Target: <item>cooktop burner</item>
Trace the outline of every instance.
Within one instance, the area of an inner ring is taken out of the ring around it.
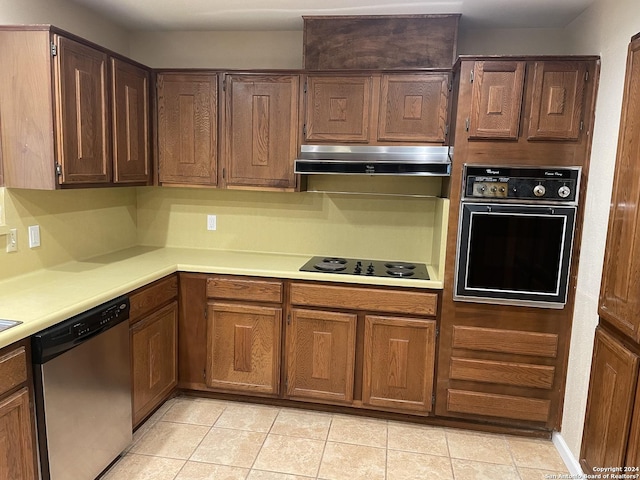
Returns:
[[[421,263],[411,263],[395,261],[383,261],[360,259],[351,259],[335,257],[313,257],[304,265],[300,269],[299,271],[330,273],[382,277],[409,278],[414,279],[429,280],[426,265]]]

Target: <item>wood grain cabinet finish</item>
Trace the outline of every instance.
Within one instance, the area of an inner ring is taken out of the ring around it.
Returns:
[[[277,395],[279,391],[280,357],[282,314],[282,308],[270,306],[234,304],[210,301],[208,308],[207,342],[208,346],[206,377],[206,385],[212,389],[268,395]]]
[[[600,296],[599,313],[601,321],[607,322],[637,343],[640,343],[640,277],[638,273],[640,266],[640,236],[637,231],[640,220],[640,164],[638,157],[640,146],[640,127],[638,123],[640,116],[640,40],[637,35],[629,46],[618,143],[617,155],[603,272]]]
[[[216,74],[161,73],[157,76],[158,142],[159,183],[164,184],[197,185],[217,185],[217,156],[218,142],[217,131],[218,125],[217,86],[218,78]]]
[[[353,400],[356,324],[357,320],[356,314],[294,308],[290,312],[290,322],[287,326],[287,387],[286,392],[288,397],[293,398],[341,404],[350,404]]]
[[[364,333],[363,389],[362,399],[363,404],[383,409],[405,410],[425,413],[431,411],[432,404],[435,358],[436,321],[366,315]]]
[[[595,467],[617,467],[625,465],[638,466],[625,463],[626,448],[638,375],[638,356],[627,349],[611,335],[599,327],[596,331],[587,408],[581,453],[581,463],[586,473],[591,473]]]
[[[162,403],[175,387],[177,383],[177,334],[178,304],[174,301],[131,326],[132,376],[133,386],[132,390],[133,422],[134,426],[140,424],[142,420],[158,406]]]
[[[518,137],[520,121],[520,115],[524,90],[525,62],[501,61],[476,61],[472,73],[472,80],[473,84],[469,125],[469,139],[495,139],[514,140]]]
[[[34,447],[34,439],[32,429],[33,416],[29,400],[29,393],[27,388],[23,388],[5,398],[0,397],[0,444],[2,448],[2,455],[0,455],[0,480],[34,480],[38,478],[34,466],[34,460],[36,453]]]
[[[299,100],[299,75],[268,75],[234,74],[225,76],[225,109],[222,123],[223,139],[223,168],[222,181],[225,188],[242,187],[253,187],[295,190],[297,177],[294,173],[294,161],[297,155]]]

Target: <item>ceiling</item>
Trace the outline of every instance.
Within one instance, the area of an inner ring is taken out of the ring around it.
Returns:
[[[139,0],[72,0],[106,16],[118,24],[130,30],[301,30],[303,26],[302,15],[371,15],[462,13],[462,25],[468,28],[553,28],[566,26],[595,0],[424,0],[420,1],[366,0]]]

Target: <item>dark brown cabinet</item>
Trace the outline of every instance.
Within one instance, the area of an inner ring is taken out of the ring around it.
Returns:
[[[158,179],[161,184],[200,185],[216,185],[217,181],[218,119],[218,111],[217,74],[161,73],[157,78],[158,158]]]
[[[444,143],[446,139],[449,89],[449,74],[432,72],[430,73],[356,74],[351,75],[319,74],[308,75],[306,79],[306,107],[304,131],[304,143],[331,143],[387,144],[396,142],[411,143]]]
[[[296,189],[296,176],[293,170],[294,161],[297,155],[299,115],[299,75],[253,74],[233,74],[224,76],[225,106],[222,122],[223,140],[222,155],[222,185],[227,188],[248,187],[283,189]]]
[[[132,396],[133,427],[137,426],[169,397],[177,384],[177,330],[178,320],[177,287],[177,277],[173,275],[152,284],[131,294],[130,333],[131,340]]]

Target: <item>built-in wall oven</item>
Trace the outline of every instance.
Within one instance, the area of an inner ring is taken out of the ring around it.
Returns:
[[[454,300],[549,308],[563,308],[567,299],[581,169],[577,167],[506,167],[465,165],[460,210],[454,292]]]

